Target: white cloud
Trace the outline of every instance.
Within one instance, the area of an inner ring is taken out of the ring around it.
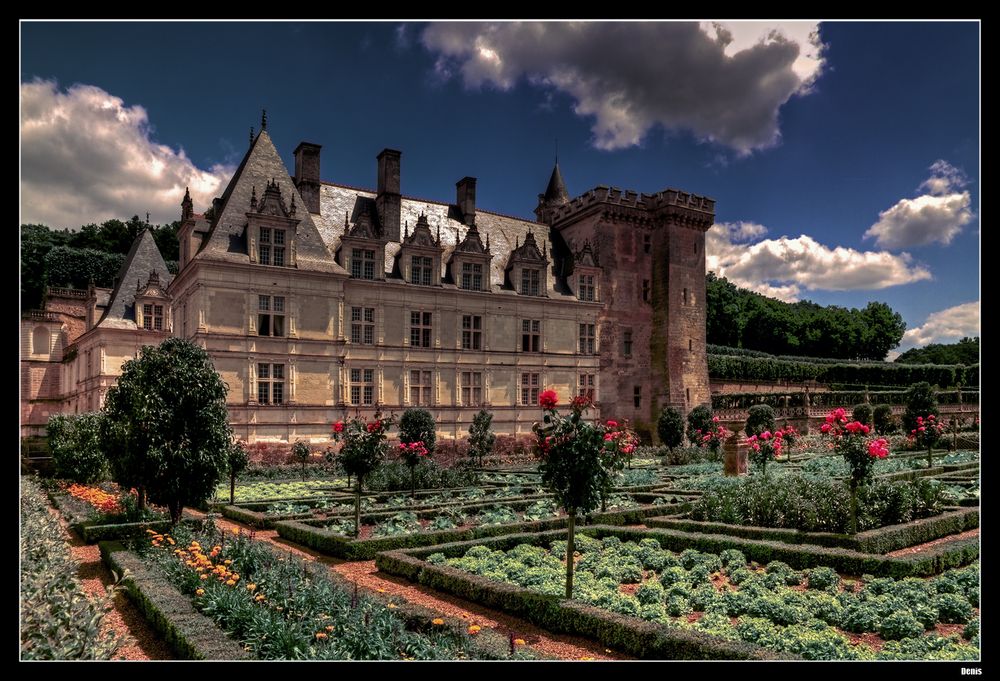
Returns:
[[[95,86],[77,84],[62,92],[54,81],[36,80],[21,84],[21,221],[61,228],[150,213],[152,223],[171,222],[180,218],[180,205],[186,186],[190,188],[196,211],[203,211],[220,192],[235,168],[218,164],[207,170],[198,169],[182,150],[176,150],[151,140],[147,111],[140,105],[126,106],[123,100]]]
[[[494,23],[433,23],[421,34],[424,46],[439,56],[434,69],[441,79],[460,74],[466,87],[477,88],[487,85],[509,91],[522,77],[532,85],[570,95],[576,114],[593,118],[594,145],[609,150],[637,145],[654,126],[691,132],[699,139],[719,143],[744,154],[776,144],[780,137],[778,111],[794,94],[807,94],[823,70],[822,45],[816,22],[732,22],[728,23],[662,22],[538,22]]]
[[[980,301],[975,301],[958,305],[929,314],[923,325],[906,331],[902,340],[901,349],[926,345],[932,343],[945,343],[956,342],[963,337],[972,337],[980,335]]]
[[[875,238],[877,246],[893,249],[914,247],[938,242],[947,246],[973,218],[970,193],[963,188],[969,183],[963,173],[943,160],[939,160],[930,166],[931,176],[917,188],[928,192],[912,199],[906,198],[900,200],[893,206],[879,214],[879,220],[865,232],[864,238]]]
[[[932,278],[929,270],[913,262],[909,253],[895,254],[883,251],[860,251],[845,247],[831,248],[806,235],[795,238],[783,237],[749,243],[752,239],[762,236],[767,232],[765,226],[754,223],[720,223],[713,226],[706,234],[706,263],[707,269],[727,278],[737,285],[773,297],[790,302],[798,300],[802,290],[874,290]]]

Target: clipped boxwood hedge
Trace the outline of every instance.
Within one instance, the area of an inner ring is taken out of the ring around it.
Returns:
[[[853,535],[821,532],[805,532],[793,529],[760,527],[664,517],[650,518],[644,523],[649,527],[653,527],[705,534],[719,534],[752,539],[775,541],[792,544],[810,544],[826,547],[840,547],[864,553],[884,554],[979,527],[979,506],[971,509],[950,510],[936,516],[862,532]]]
[[[170,527],[170,519],[129,523],[99,524],[76,512],[70,504],[66,503],[67,495],[50,491],[47,496],[64,517],[71,529],[87,544],[94,544],[102,541],[121,540],[145,536],[147,528],[159,532],[167,531]]]
[[[119,574],[128,573],[122,582],[127,594],[153,627],[181,659],[200,660],[241,660],[249,658],[243,646],[229,638],[212,619],[196,611],[190,599],[145,565],[139,556],[125,549],[120,542],[100,542],[101,559],[114,571]]]
[[[301,521],[278,521],[274,526],[281,537],[316,550],[322,553],[352,561],[373,559],[379,552],[446,543],[468,541],[484,538],[524,532],[540,532],[564,528],[568,518],[562,517],[536,521],[480,526],[431,532],[419,532],[383,537],[356,540]],[[594,513],[587,516],[587,522],[614,525],[643,524],[648,517],[674,511],[688,511],[691,504],[685,503]]]

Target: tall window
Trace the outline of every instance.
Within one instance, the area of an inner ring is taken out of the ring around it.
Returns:
[[[258,295],[258,335],[281,337],[285,335],[285,297],[279,296]]]
[[[432,347],[432,313],[428,312],[411,312],[410,337],[410,345],[414,347],[422,347],[427,348]]]
[[[351,307],[351,342],[354,344],[374,344],[374,316],[375,312],[374,308]]]
[[[595,390],[596,384],[596,374],[581,374],[579,377],[579,386],[578,395],[588,397],[592,402],[596,400],[596,394]]]
[[[411,273],[410,282],[413,284],[429,286],[432,281],[432,276],[433,258],[424,256],[411,256]]]
[[[374,369],[351,368],[350,373],[350,400],[352,405],[360,405],[358,406],[371,405],[374,403]]]
[[[368,249],[352,248],[351,267],[351,277],[371,280],[375,280],[375,250]]]
[[[642,298],[644,302],[649,302],[650,294],[650,280],[644,278],[642,286]]]
[[[579,300],[584,301],[595,301],[595,294],[594,275],[579,275],[578,278]]]
[[[624,356],[628,357],[632,355],[633,344],[632,331],[631,329],[625,329],[623,333],[623,347],[622,351]]]
[[[462,320],[462,349],[467,350],[482,350],[482,317],[475,315],[463,315]]]
[[[537,406],[539,397],[540,373],[522,373],[520,383],[521,389],[520,393],[521,405],[530,406]]]
[[[479,291],[483,291],[483,267],[481,263],[462,263],[461,288],[469,290]]]
[[[527,295],[536,296],[540,295],[540,270],[524,268],[521,272],[521,295]]]
[[[147,330],[163,331],[163,305],[143,304],[143,328]]]
[[[463,406],[480,406],[482,403],[482,373],[478,372],[460,372],[461,402]]]
[[[285,230],[266,227],[260,227],[259,262],[266,265],[285,266],[285,257],[286,237]]]
[[[595,324],[580,323],[579,326],[579,354],[595,354]]]
[[[688,304],[688,289],[684,287],[683,292],[683,304],[686,305]]]
[[[651,235],[645,234],[643,239],[643,243],[644,253],[651,253]]]
[[[540,333],[540,320],[522,320],[522,346],[521,350],[524,352],[541,352]]]
[[[642,391],[641,386],[634,386],[633,394],[634,408],[639,409],[641,406],[641,401]]]
[[[279,405],[284,403],[284,364],[257,363],[257,403],[264,405],[268,404]]]
[[[432,371],[410,370],[410,400],[411,404],[419,406],[430,406],[432,403]]]

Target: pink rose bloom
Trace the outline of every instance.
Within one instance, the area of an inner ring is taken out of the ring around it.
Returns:
[[[764,440],[769,440],[771,437],[771,432],[769,431],[765,431],[759,436]]]
[[[829,423],[824,423],[821,427],[821,432],[824,433],[829,433],[831,429],[831,424]]]

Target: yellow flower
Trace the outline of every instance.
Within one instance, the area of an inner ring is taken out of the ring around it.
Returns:
[[[231,580],[228,580],[224,583],[228,586],[233,586],[236,584],[235,580],[229,579]]]
[[[233,579],[238,580],[239,580],[240,576],[239,574],[235,573],[233,573],[232,576]]]
[[[145,530],[147,534],[155,535],[157,534],[154,530],[146,528],[148,529]]]
[[[175,542],[173,538],[169,537],[166,538],[170,545],[175,545],[176,542]]]
[[[231,529],[233,535],[239,535],[240,533],[240,528],[236,527],[233,527],[232,530]]]
[[[197,596],[201,596],[205,593],[204,589],[200,588],[195,591]]]
[[[226,559],[224,562],[225,565],[231,565],[232,561],[231,559]]]
[[[478,625],[473,624],[468,627],[468,633],[471,635],[476,635],[481,629],[482,628]]]
[[[394,603],[390,603],[386,605],[388,609],[396,609],[397,607]]]
[[[593,657],[583,657],[579,659],[582,661],[593,661],[596,659]]]
[[[525,639],[517,638],[515,639],[514,640],[514,644],[517,645],[526,645]]]
[[[201,574],[200,577],[201,580],[206,580],[208,579],[208,575],[206,574]]]
[[[439,626],[444,624],[444,620],[441,618],[436,618],[432,620],[432,624],[435,625]]]
[[[258,593],[255,597],[255,601],[259,602],[265,599],[265,597],[263,593]]]
[[[253,592],[256,588],[256,584],[252,583],[246,585],[247,590]]]

